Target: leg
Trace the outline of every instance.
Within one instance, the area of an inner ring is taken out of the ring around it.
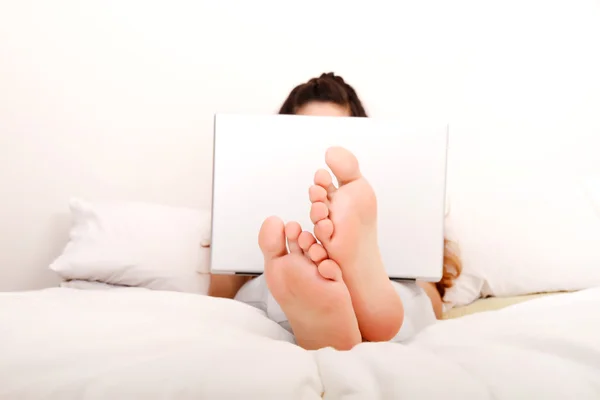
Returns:
[[[392,281],[391,283],[394,289],[402,301],[404,309],[404,318],[402,326],[400,330],[397,334],[391,341],[396,342],[403,342],[410,339],[427,327],[437,322],[437,320],[431,300],[427,292],[419,283],[411,282],[400,282]]]
[[[361,342],[361,336],[348,289],[342,279],[342,272],[335,262],[326,258],[327,254],[319,244],[313,243],[308,244],[306,234],[301,241],[305,251],[298,242],[301,232],[300,224],[290,222],[286,227],[279,218],[271,217],[264,221],[259,234],[259,244],[265,258],[265,278],[269,289],[287,317],[298,344],[309,351],[327,347],[333,347],[339,350],[347,350]],[[286,248],[286,238],[289,249]]]
[[[333,184],[331,176],[326,170],[319,170],[315,175],[315,183],[308,191],[312,203],[311,212],[311,219],[315,225],[314,231],[317,238],[323,245],[330,258],[338,263],[343,273],[343,278],[350,292],[362,336],[368,341],[386,341],[392,339],[399,331],[403,321],[403,309],[402,302],[389,280],[379,252],[377,233],[377,201],[374,191],[368,182],[361,174],[356,157],[348,151],[339,147],[328,149],[326,156],[326,162],[338,180],[340,187],[336,188]]]
[[[249,276],[221,275],[211,275],[211,279],[209,289],[209,296],[216,297],[220,297],[233,299],[237,293],[244,284],[253,278]]]

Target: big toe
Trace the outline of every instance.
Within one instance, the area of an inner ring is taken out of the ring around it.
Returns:
[[[273,216],[266,219],[262,225],[259,234],[259,246],[265,258],[265,261],[283,256],[287,253],[286,245],[285,228],[283,221],[279,218]]]
[[[358,179],[362,176],[361,175],[358,161],[354,154],[342,147],[331,147],[326,151],[325,159],[327,164],[337,179],[339,184],[343,185]]]

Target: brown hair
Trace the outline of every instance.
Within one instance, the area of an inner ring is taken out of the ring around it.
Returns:
[[[343,78],[331,72],[329,73],[323,73],[320,77],[311,79],[307,82],[296,86],[291,92],[279,110],[279,114],[296,114],[299,108],[311,102],[322,102],[333,103],[348,108],[351,117],[367,117],[367,114],[354,88],[345,82]]]
[[[279,114],[294,114],[302,107],[311,102],[324,102],[333,103],[345,107],[349,110],[350,116],[357,117],[368,117],[360,99],[353,87],[346,83],[342,77],[330,72],[321,74],[321,75],[297,86],[293,89],[279,110]],[[451,241],[444,239],[443,278],[435,284],[438,291],[443,300],[446,291],[452,286],[454,281],[460,274],[462,270],[462,263]]]

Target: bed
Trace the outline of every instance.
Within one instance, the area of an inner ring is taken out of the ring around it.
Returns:
[[[0,294],[0,399],[85,399],[130,398],[161,399],[170,398],[324,399],[429,398],[493,399],[538,398],[553,399],[599,399],[600,392],[600,289],[548,296],[509,306],[501,310],[480,313],[441,322],[427,329],[406,344],[364,343],[349,352],[338,352],[329,348],[310,352],[293,345],[289,334],[257,309],[235,301],[192,294],[129,288],[121,290],[95,291],[64,288],[55,288],[39,291]]]
[[[447,231],[459,245],[464,270],[445,297],[448,309],[445,318],[403,343],[363,343],[344,353],[328,348],[310,352],[293,345],[291,335],[256,308],[231,300],[207,297],[210,250],[210,209],[186,208],[174,201],[163,204],[134,203],[119,199],[101,203],[59,195],[61,215],[71,213],[71,229],[37,232],[35,242],[22,241],[4,250],[16,274],[27,263],[11,262],[31,254],[53,256],[35,265],[62,281],[61,287],[0,294],[0,400],[77,399],[435,399],[600,399],[600,225],[600,180],[582,181],[583,173],[558,174],[556,161],[566,159],[564,151],[541,129],[548,141],[534,141],[528,151],[521,135],[510,135],[501,130],[486,136],[477,129],[465,135],[455,128],[449,172]],[[548,164],[536,159],[541,174],[531,170],[531,154],[548,154]],[[5,237],[16,235],[11,229],[30,226],[18,219],[6,226]],[[522,151],[508,159],[499,156],[498,146]],[[482,142],[484,138],[502,138],[502,143]],[[40,272],[30,268],[23,281]],[[47,241],[56,252],[41,248]]]

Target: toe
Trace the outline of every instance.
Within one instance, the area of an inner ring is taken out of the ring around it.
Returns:
[[[342,272],[338,264],[334,261],[330,259],[323,260],[318,266],[318,270],[321,276],[325,277],[324,278],[336,281],[342,281]]]
[[[315,174],[314,181],[315,185],[320,186],[325,189],[328,195],[330,195],[335,192],[336,188],[333,183],[331,175],[327,170],[323,169],[319,169]]]
[[[300,235],[298,239],[298,243],[304,252],[308,252],[309,248],[315,243],[316,243],[316,239],[313,234],[307,231],[303,231]]]
[[[358,160],[351,152],[341,147],[332,147],[327,150],[325,158],[327,164],[337,179],[339,184],[343,185],[358,179],[361,177]]]
[[[262,225],[259,234],[259,246],[265,258],[265,261],[283,256],[283,255],[287,254],[284,227],[284,223],[280,218],[272,216],[266,219]]]
[[[323,219],[315,224],[314,231],[316,237],[320,242],[326,243],[330,240],[334,230],[333,222],[329,219]]]
[[[314,185],[309,188],[309,198],[311,202],[311,203],[320,202],[325,202],[327,199],[327,194],[328,196],[327,190],[323,187],[318,185]]]
[[[285,227],[285,234],[287,239],[287,243],[290,253],[296,253],[301,254],[302,250],[298,243],[298,239],[301,233],[301,227],[299,223],[295,222],[289,222]]]
[[[316,202],[311,205],[310,215],[311,221],[315,224],[318,222],[327,218],[329,214],[329,209],[325,203],[321,202]]]
[[[315,243],[309,248],[308,253],[309,258],[316,264],[318,264],[327,258],[327,253],[323,246],[317,243]]]

